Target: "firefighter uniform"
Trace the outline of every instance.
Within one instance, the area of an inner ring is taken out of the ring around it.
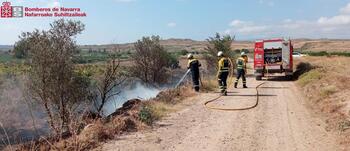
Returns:
[[[227,79],[229,74],[230,66],[230,60],[228,58],[224,57],[223,57],[219,60],[218,65],[218,75],[217,73],[219,87],[221,91],[225,96],[227,92],[227,90],[226,92],[227,86]]]
[[[187,68],[191,70],[192,78],[193,86],[196,92],[199,92],[200,87],[199,86],[199,80],[200,76],[199,71],[199,67],[201,66],[200,62],[196,59],[195,59],[192,57],[191,59],[190,57],[188,63]]]
[[[241,56],[243,57],[239,57],[236,61],[237,75],[236,80],[234,84],[234,87],[237,88],[238,82],[241,77],[242,77],[243,83],[243,88],[247,88],[246,83],[246,76],[245,78],[246,70],[246,65],[247,59],[245,59],[245,56]]]

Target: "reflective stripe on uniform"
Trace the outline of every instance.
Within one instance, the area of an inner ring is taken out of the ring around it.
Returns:
[[[243,69],[245,62],[244,58],[238,58],[236,62],[237,66],[237,69]]]
[[[223,57],[223,58],[220,59],[218,63],[219,71],[217,72],[229,72],[230,67],[228,58]]]
[[[225,72],[229,72],[229,70],[221,70],[219,71],[220,73]]]
[[[189,68],[191,63],[194,61],[197,61],[197,59],[190,59],[188,62],[187,68],[188,67]]]

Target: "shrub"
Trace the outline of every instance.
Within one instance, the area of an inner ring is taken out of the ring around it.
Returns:
[[[316,68],[309,63],[307,62],[301,62],[297,65],[296,70],[293,74],[293,78],[296,79],[297,79],[302,75],[307,72],[308,72],[313,69]]]
[[[304,73],[306,74],[301,75],[298,81],[298,82],[301,86],[305,86],[310,83],[316,80],[319,80],[322,76],[322,74],[317,70],[311,70],[311,71]]]
[[[58,136],[62,135],[62,132],[72,133],[71,124],[74,123],[74,118],[79,109],[78,107],[88,102],[88,95],[90,80],[88,77],[75,72],[72,58],[77,47],[74,37],[79,34],[84,30],[84,24],[78,21],[76,21],[60,19],[50,24],[51,28],[45,32],[45,30],[41,31],[37,30],[30,32],[23,33],[19,40],[29,45],[28,52],[30,53],[31,61],[29,75],[29,81],[27,84],[28,93],[32,99],[40,103],[43,107],[48,117],[47,121],[55,135]]]
[[[308,51],[310,52],[305,52],[305,54],[307,54],[311,56],[339,56],[350,57],[350,52],[330,52],[324,51],[314,52]]]
[[[180,54],[183,56],[187,55],[189,52],[186,50],[184,49],[180,51]]]
[[[210,70],[208,71],[214,72],[217,67],[217,63],[218,59],[217,54],[220,50],[221,51],[228,57],[232,59],[235,59],[235,54],[237,54],[233,51],[231,51],[231,45],[234,40],[235,37],[232,37],[228,35],[222,36],[218,33],[215,33],[217,34],[213,37],[209,37],[209,39],[207,39],[208,43],[206,48],[205,49],[207,53],[205,54],[204,58],[206,61],[208,66],[206,67]]]
[[[153,117],[153,113],[149,106],[145,105],[146,106],[142,106],[141,111],[140,109],[139,116],[140,120],[148,125],[151,125],[155,119]]]
[[[214,91],[218,86],[217,81],[214,79],[217,79],[213,77],[213,78],[202,79],[204,80],[202,82],[203,84],[201,88],[202,91],[207,92]]]
[[[335,93],[336,91],[337,93],[337,89],[336,86],[332,85],[324,87],[322,87],[320,93],[322,97],[326,97],[331,95]]]
[[[341,130],[343,132],[349,129],[350,129],[350,121],[348,120],[343,120],[345,121],[341,121],[339,124],[339,130]]]

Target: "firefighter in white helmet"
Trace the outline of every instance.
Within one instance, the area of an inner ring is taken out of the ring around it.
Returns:
[[[198,92],[199,92],[200,87],[199,84],[199,80],[200,76],[199,71],[199,67],[201,66],[200,62],[196,59],[194,58],[193,53],[192,55],[191,53],[187,55],[188,61],[188,63],[187,68],[191,70],[192,77],[193,87],[197,93]]]
[[[229,74],[230,66],[230,62],[229,58],[225,57],[224,53],[221,51],[219,51],[217,55],[220,58],[218,62],[218,73],[217,75],[219,87],[221,91],[222,95],[227,95],[227,90],[226,92],[227,86],[227,79]]]
[[[245,76],[247,71],[246,66],[247,60],[248,62],[247,57],[247,55],[243,52],[242,51],[241,55],[236,61],[237,75],[236,80],[234,84],[234,87],[237,88],[238,82],[241,77],[242,77],[243,84],[243,88],[247,88],[246,83],[246,78]]]

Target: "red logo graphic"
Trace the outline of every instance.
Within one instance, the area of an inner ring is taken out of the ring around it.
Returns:
[[[0,10],[1,14],[1,17],[4,18],[9,18],[13,17],[12,15],[13,11],[11,5],[11,3],[9,2],[3,2]]]

